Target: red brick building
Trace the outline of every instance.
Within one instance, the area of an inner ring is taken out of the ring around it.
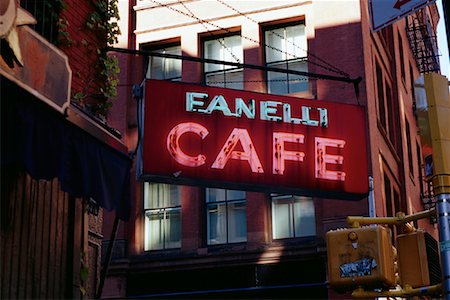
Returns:
[[[91,107],[104,104],[106,100],[100,97],[105,81],[98,66],[99,54],[98,49],[106,46],[106,36],[87,28],[88,16],[97,11],[92,1],[19,1],[11,0],[0,3],[1,27],[0,79],[1,83],[1,249],[2,256],[0,271],[1,298],[8,299],[41,298],[58,299],[69,298],[74,299],[95,297],[100,276],[103,209],[114,210],[120,219],[125,220],[129,217],[129,192],[130,160],[125,146],[115,132],[88,111],[88,103]],[[114,178],[108,177],[109,173],[115,173]]]
[[[122,104],[113,108],[110,120],[125,134],[124,139],[130,150],[134,150],[137,142],[136,100],[132,97],[131,86],[149,78],[185,82],[266,93],[357,105],[364,107],[366,119],[365,129],[368,147],[359,149],[368,156],[367,197],[357,201],[298,194],[282,195],[268,192],[248,191],[224,184],[220,189],[203,186],[199,187],[172,185],[136,180],[133,192],[132,220],[119,229],[117,251],[112,262],[103,297],[192,297],[219,298],[226,297],[249,298],[323,298],[336,296],[327,286],[325,234],[328,230],[347,226],[345,220],[348,215],[391,216],[400,211],[410,214],[428,208],[429,187],[425,184],[424,164],[415,113],[414,82],[423,71],[437,70],[436,43],[422,43],[434,34],[439,17],[434,4],[377,32],[372,32],[367,1],[328,1],[166,1],[140,0],[121,6],[123,40],[116,47],[143,50],[141,55],[121,54],[121,88],[118,101]],[[347,82],[246,68],[145,55],[146,51],[289,69],[346,78],[363,78],[356,86]],[[436,230],[430,219],[417,221],[417,226],[436,236]],[[357,166],[360,162],[348,157],[345,163]],[[106,220],[105,235],[111,229]]]

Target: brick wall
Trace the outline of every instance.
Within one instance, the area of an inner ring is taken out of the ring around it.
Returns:
[[[90,13],[95,10],[91,0],[66,0],[67,7],[61,13],[60,17],[66,20],[68,25],[66,30],[72,43],[64,43],[60,46],[65,53],[69,56],[69,62],[72,69],[72,97],[80,92],[86,95],[90,95],[87,100],[92,100],[92,95],[99,94],[99,71],[97,67],[98,59],[97,49],[101,48],[106,45],[105,38],[97,34],[86,26],[87,19]]]

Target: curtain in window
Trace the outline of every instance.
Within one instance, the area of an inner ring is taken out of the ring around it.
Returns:
[[[246,241],[247,226],[246,221],[246,209],[245,192],[241,191],[218,189],[206,189],[207,215],[207,220],[208,244],[219,244],[243,242]]]
[[[311,236],[315,236],[316,234],[315,214],[314,203],[311,198],[296,196],[280,196],[282,197],[272,199],[272,224],[273,238],[276,239]]]
[[[182,60],[176,59],[150,56],[149,58],[147,70],[146,74],[146,78],[150,79],[173,80],[181,80]],[[153,50],[158,53],[169,54],[181,55],[181,48],[178,44],[177,46],[168,47],[160,49]]]
[[[175,185],[148,183],[144,183],[144,199],[145,219],[145,250],[155,250],[181,247],[181,199],[179,189],[179,187]]]

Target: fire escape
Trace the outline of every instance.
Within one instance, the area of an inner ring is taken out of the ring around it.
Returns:
[[[429,16],[423,8],[413,15],[407,18],[407,23],[406,28],[409,44],[415,59],[417,67],[420,73],[436,72],[440,72],[439,58],[436,35],[431,21]],[[437,11],[435,15],[438,17]]]

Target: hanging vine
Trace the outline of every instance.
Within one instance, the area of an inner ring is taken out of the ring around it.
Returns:
[[[103,50],[104,47],[118,42],[118,37],[120,34],[120,30],[117,22],[119,18],[118,8],[117,4],[118,0],[91,0],[95,10],[88,14],[86,22],[86,27],[94,32],[98,36],[103,37],[100,46],[96,49],[98,56],[97,66],[99,71],[100,81],[99,89],[101,97],[97,97],[97,101],[91,108],[95,114],[106,116],[107,112],[112,105],[112,102],[117,96],[118,73],[120,72],[119,63],[117,57],[110,55]]]

